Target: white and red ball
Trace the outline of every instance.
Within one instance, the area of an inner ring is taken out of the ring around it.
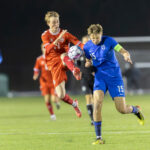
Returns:
[[[83,53],[83,52],[79,46],[75,45],[76,46],[72,46],[69,48],[68,55],[70,59],[75,60],[79,59]]]

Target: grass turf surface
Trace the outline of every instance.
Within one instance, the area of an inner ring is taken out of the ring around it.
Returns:
[[[61,103],[61,109],[57,111],[54,105],[55,113],[57,117],[57,121],[50,121],[49,114],[45,106],[44,101],[42,97],[16,98],[0,98],[0,150],[92,150],[134,150],[149,150],[150,148],[150,95],[143,95],[141,96],[127,96],[127,104],[137,105],[137,104],[141,106],[146,119],[146,122],[144,126],[140,126],[137,121],[137,119],[133,114],[125,115],[119,114],[116,110],[112,100],[106,95],[103,106],[103,114],[102,133],[103,137],[106,141],[105,145],[93,145],[91,144],[95,139],[94,127],[90,125],[90,121],[89,117],[87,113],[85,101],[83,96],[76,96],[79,100],[79,104],[82,111],[82,118],[77,118],[73,109],[68,105],[62,102]]]

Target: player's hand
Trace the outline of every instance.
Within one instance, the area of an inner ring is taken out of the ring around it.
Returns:
[[[34,74],[33,76],[33,80],[37,80],[38,78],[38,74]]]
[[[123,54],[124,58],[124,60],[132,64],[132,61],[129,53],[128,52]]]
[[[86,59],[85,66],[86,68],[90,68],[88,67],[92,66],[92,61],[88,59]]]

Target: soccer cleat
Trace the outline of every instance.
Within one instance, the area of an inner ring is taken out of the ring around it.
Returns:
[[[72,72],[74,76],[76,79],[77,80],[81,80],[81,73],[79,68],[75,67],[74,68]]]
[[[55,121],[56,119],[56,118],[55,114],[54,114],[50,116],[51,120]]]
[[[94,121],[91,121],[91,125],[93,126],[94,125]]]
[[[138,117],[138,121],[140,125],[144,125],[144,115],[142,114],[140,106],[134,106],[138,109],[138,113],[134,114]]]
[[[80,119],[81,115],[82,115],[80,110],[78,106],[78,101],[76,100],[75,99],[76,105],[74,108],[76,112],[77,117],[79,117]]]
[[[102,144],[105,144],[105,141],[100,138],[99,139],[95,139],[97,140],[91,144],[93,145]]]

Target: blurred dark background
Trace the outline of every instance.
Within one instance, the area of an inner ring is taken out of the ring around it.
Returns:
[[[40,55],[41,53],[40,49],[41,37],[42,32],[48,28],[45,23],[44,20],[45,13],[52,10],[57,11],[60,15],[61,27],[66,29],[74,35],[80,38],[86,34],[86,30],[89,25],[95,23],[99,23],[103,26],[105,35],[116,36],[150,36],[150,1],[148,0],[15,0],[11,1],[0,1],[0,49],[2,50],[3,58],[3,62],[0,66],[0,73],[4,73],[8,75],[9,78],[10,90],[18,91],[22,91],[37,90],[38,83],[34,83],[32,80],[33,68],[35,61],[36,57]]]

